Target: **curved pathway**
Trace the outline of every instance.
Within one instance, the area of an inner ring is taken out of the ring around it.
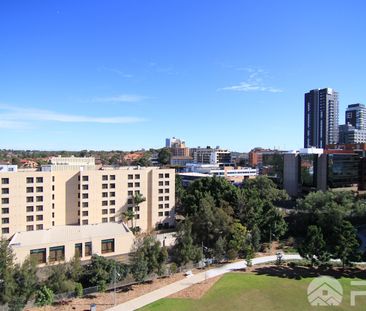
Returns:
[[[247,267],[246,261],[242,260],[237,262],[226,264],[221,267],[212,269],[202,272],[196,274],[163,287],[146,294],[134,299],[128,301],[108,309],[108,311],[132,311],[140,308],[145,306],[158,300],[169,296],[193,285],[194,284],[202,282],[207,279],[221,275],[235,270],[242,269]],[[256,265],[266,263],[273,262],[277,260],[277,256],[266,256],[252,259],[252,265]],[[299,255],[296,254],[292,255],[284,255],[282,260],[298,260],[302,259]]]

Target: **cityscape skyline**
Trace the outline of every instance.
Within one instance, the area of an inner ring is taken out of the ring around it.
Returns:
[[[0,3],[0,33],[4,39],[0,53],[0,127],[2,134],[1,148],[15,149],[66,150],[132,150],[163,147],[163,138],[171,136],[183,137],[189,146],[219,146],[236,151],[248,151],[257,146],[265,148],[296,149],[303,144],[303,93],[315,88],[333,88],[339,92],[340,111],[344,111],[349,104],[366,103],[366,95],[361,92],[363,83],[365,44],[360,38],[366,25],[362,15],[365,5],[361,0],[350,3],[315,2],[317,9],[308,14],[295,14],[307,10],[311,3],[293,3],[289,1],[256,4],[237,1],[227,4],[215,1],[186,4],[181,2],[167,4],[161,1],[141,4],[114,1],[101,5],[55,1],[48,4]],[[326,41],[335,43],[331,50]],[[314,49],[309,49],[310,42]]]

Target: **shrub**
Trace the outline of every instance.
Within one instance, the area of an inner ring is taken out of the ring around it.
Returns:
[[[75,287],[74,292],[76,297],[82,297],[83,295],[83,287],[81,283],[75,283]]]
[[[54,294],[52,290],[46,286],[42,286],[36,293],[36,297],[35,302],[37,306],[44,306],[53,304],[54,300]]]
[[[177,271],[177,267],[176,263],[172,263],[170,266],[170,274],[175,274]]]

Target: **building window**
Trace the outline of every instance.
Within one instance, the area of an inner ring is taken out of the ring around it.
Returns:
[[[110,197],[115,197],[115,192],[110,192]]]
[[[102,184],[102,189],[108,189],[108,184]]]
[[[167,204],[169,203],[165,204],[165,208],[169,208],[169,204]]]
[[[34,182],[34,178],[32,177],[27,177],[26,179],[26,183],[33,183]]]
[[[55,191],[55,187],[56,186],[52,185],[52,191]]]
[[[102,178],[103,181],[107,181],[108,179],[108,175],[103,175]]]
[[[43,187],[36,187],[36,192],[43,192]]]
[[[9,208],[2,208],[2,214],[9,214]]]
[[[133,198],[132,200],[131,198],[127,200],[127,204],[133,204]]]
[[[85,256],[91,256],[92,254],[92,242],[86,242],[85,245]]]
[[[9,232],[9,228],[2,228],[2,234],[8,234]]]
[[[27,212],[33,212],[34,210],[33,206],[27,206],[26,209]]]
[[[159,176],[159,178],[163,178],[164,176],[165,175],[160,173]]]
[[[115,222],[115,217],[110,217],[109,221],[110,219],[110,222]]]
[[[103,192],[102,195],[103,199],[104,198],[108,197],[108,192]]]
[[[169,193],[169,189],[167,189],[169,188],[165,189],[165,193]]]
[[[140,179],[140,174],[135,174],[135,179]]]
[[[165,211],[165,216],[169,216],[169,211]]]
[[[159,181],[159,186],[163,186],[164,184],[164,182],[163,181]]]
[[[88,220],[83,220],[82,223],[82,225],[88,225]]]
[[[106,240],[102,240],[101,242],[102,254],[104,254],[114,252],[114,245],[115,247],[114,242],[115,244],[114,239],[110,239]]]
[[[102,223],[107,223],[108,222],[108,218],[107,217],[103,217],[105,218],[102,218]]]
[[[102,206],[108,206],[108,201],[102,201]]]
[[[131,174],[128,175],[128,180],[132,180],[133,179],[133,175]]]
[[[165,181],[165,185],[168,186],[170,185],[170,182],[169,181]]]
[[[9,218],[2,218],[2,224],[8,224],[9,222]]]
[[[36,207],[36,211],[43,211],[43,206],[41,205],[37,205]]]
[[[169,178],[171,176],[168,174],[169,173],[165,174],[165,178]]]
[[[9,178],[2,178],[2,184],[9,184]]]
[[[140,183],[138,182],[136,182],[135,185],[135,187],[140,187]]]
[[[159,189],[158,191],[160,194],[163,193],[163,189]]]
[[[158,205],[159,209],[163,209],[163,204],[160,204]]]
[[[26,189],[26,193],[33,193],[34,192],[34,188],[32,187],[27,187]]]
[[[36,226],[36,230],[43,230],[43,224],[37,224]]]
[[[43,202],[43,196],[37,196],[36,198],[36,202]]]
[[[52,213],[52,218],[56,217],[55,216],[55,213],[53,211]],[[78,212],[80,212],[79,210]]]
[[[43,183],[43,177],[36,177],[36,182],[39,183]]]
[[[2,188],[2,194],[9,194],[9,188]]]
[[[49,261],[52,262],[60,261],[64,260],[65,256],[65,247],[63,246],[58,246],[54,247],[50,247],[49,252]]]
[[[111,183],[110,186],[111,189],[115,189],[115,184],[113,183]]]
[[[34,226],[32,225],[27,225],[26,227],[26,231],[33,231],[34,230]]]
[[[131,188],[133,187],[133,183],[128,183],[128,187]]]
[[[55,176],[52,176],[52,182],[55,182]]]
[[[32,259],[38,264],[42,264],[46,263],[46,248],[41,248],[43,249],[36,249],[30,250],[30,255],[31,259]]]
[[[1,202],[3,203],[1,204],[9,204],[9,198],[2,198]]]
[[[128,196],[133,196],[133,191],[128,191]]]
[[[163,212],[159,212],[158,214],[161,218],[163,216]]]
[[[115,200],[110,200],[110,205],[113,206],[115,205]]]
[[[115,177],[115,175],[110,175],[110,180],[115,180],[116,175]]]
[[[108,210],[107,209],[103,209],[102,212],[103,215],[108,214]]]
[[[88,202],[82,202],[82,206],[83,208],[87,208],[88,206]]]
[[[29,222],[33,221],[34,219],[34,217],[32,216],[26,216],[26,221]]]
[[[159,196],[158,199],[159,201],[163,201],[165,199],[161,196]]]
[[[140,219],[140,214],[135,214],[135,218],[138,219]]]
[[[84,190],[88,190],[88,185],[82,185],[82,189]]]
[[[165,196],[165,200],[169,200],[169,196]]]
[[[88,211],[83,211],[82,214],[82,216],[88,216]]]
[[[82,257],[82,243],[76,243],[75,246],[75,257],[80,258]]]
[[[88,176],[82,176],[82,181],[88,181],[89,180]]]
[[[108,211],[112,214],[116,213],[115,212],[115,209],[113,209],[115,208],[111,209]]]

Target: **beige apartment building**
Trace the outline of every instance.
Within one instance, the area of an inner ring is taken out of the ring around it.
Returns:
[[[139,227],[143,231],[149,231],[158,228],[173,226],[175,221],[175,171],[171,169],[162,169],[155,167],[103,167],[97,168],[93,158],[53,158],[50,165],[42,166],[41,170],[29,169],[18,169],[13,166],[0,166],[0,179],[1,235],[8,239],[18,232],[36,231],[45,230],[58,226],[77,225],[84,226],[102,223],[115,223],[122,222],[122,213],[132,208],[135,214],[132,226]],[[133,197],[137,192],[147,199],[138,206],[133,205]],[[131,220],[127,225],[131,227]]]

